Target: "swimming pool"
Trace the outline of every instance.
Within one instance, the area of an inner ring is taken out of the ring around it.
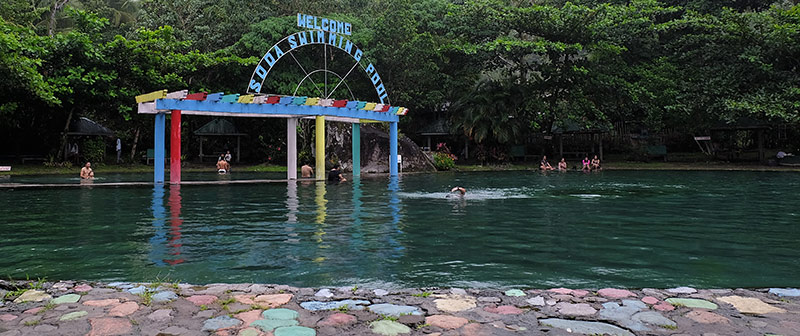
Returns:
[[[0,206],[3,216],[0,239],[0,276],[64,279],[152,281],[165,278],[199,284],[217,282],[256,282],[311,286],[352,285],[382,287],[454,286],[467,287],[508,286],[541,287],[668,287],[682,285],[701,287],[763,287],[800,285],[800,207],[800,173],[772,172],[610,171],[598,173],[570,173],[508,172],[409,174],[394,180],[378,177],[340,184],[304,182],[235,185],[190,185],[166,187],[102,187],[0,190]],[[58,183],[71,177],[14,177],[15,181]],[[148,181],[150,174],[123,174],[105,181]],[[469,190],[464,198],[450,196],[445,192],[457,184]],[[280,178],[272,175],[254,173],[251,178]]]

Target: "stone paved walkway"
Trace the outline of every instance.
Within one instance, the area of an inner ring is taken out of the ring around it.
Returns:
[[[0,336],[35,335],[183,335],[298,336],[331,335],[636,335],[800,335],[800,289],[697,289],[687,288],[626,290],[618,289],[581,290],[558,288],[546,290],[436,289],[413,289],[403,290],[348,288],[298,288],[280,285],[248,284],[213,284],[202,286],[162,283],[96,283],[65,281],[54,283],[0,282]]]

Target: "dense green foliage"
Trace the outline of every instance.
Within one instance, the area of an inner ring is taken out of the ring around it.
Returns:
[[[136,115],[133,96],[162,88],[242,92],[257,60],[275,42],[298,29],[293,15],[300,12],[345,20],[354,24],[353,38],[379,70],[394,105],[408,106],[412,112],[401,121],[407,135],[439,118],[450,120],[454,132],[465,134],[478,144],[477,150],[489,153],[493,145],[517,143],[530,134],[547,133],[566,124],[609,128],[619,122],[638,122],[653,131],[668,129],[699,133],[718,123],[751,120],[800,125],[800,6],[793,1],[637,0],[626,1],[564,0],[515,1],[507,0],[378,0],[277,1],[143,0],[30,1],[10,0],[0,4],[0,129],[2,143],[10,144],[0,154],[57,153],[63,146],[62,133],[69,121],[85,115],[116,131],[123,140],[127,151],[138,142],[150,144],[152,117]],[[273,156],[268,146],[280,147],[284,125],[275,119],[240,122],[240,130],[253,135],[243,140],[252,159],[264,161]],[[297,87],[302,70],[284,58],[270,77],[268,93],[315,95],[323,79]],[[353,62],[339,51],[308,48],[297,52],[298,63],[309,65],[326,58],[330,67],[343,74]],[[376,101],[375,93],[363,72],[347,78],[356,99]],[[187,133],[208,120],[198,117],[185,120]],[[338,98],[352,98],[343,91],[337,91]],[[139,144],[138,152],[149,146]]]

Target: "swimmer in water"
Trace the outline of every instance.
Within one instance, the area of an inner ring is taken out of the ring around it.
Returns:
[[[466,191],[466,189],[462,187],[457,187],[459,186],[452,188],[450,192],[452,193],[457,192],[459,192],[461,196],[465,195]]]

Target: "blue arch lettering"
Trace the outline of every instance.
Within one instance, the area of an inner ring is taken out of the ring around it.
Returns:
[[[247,93],[259,93],[263,87],[263,83],[266,79],[276,63],[287,54],[300,47],[313,44],[323,44],[332,46],[344,52],[349,55],[364,69],[378,96],[380,103],[385,104],[389,104],[388,93],[377,70],[371,62],[366,66],[361,62],[364,52],[356,45],[351,41],[333,32],[328,32],[327,41],[324,30],[309,30],[295,33],[285,37],[271,47],[267,53],[263,56],[254,70],[248,85]],[[329,19],[328,24],[330,30],[334,24],[340,29],[347,26]],[[308,17],[302,18],[298,16],[298,22],[305,22],[313,26]]]

